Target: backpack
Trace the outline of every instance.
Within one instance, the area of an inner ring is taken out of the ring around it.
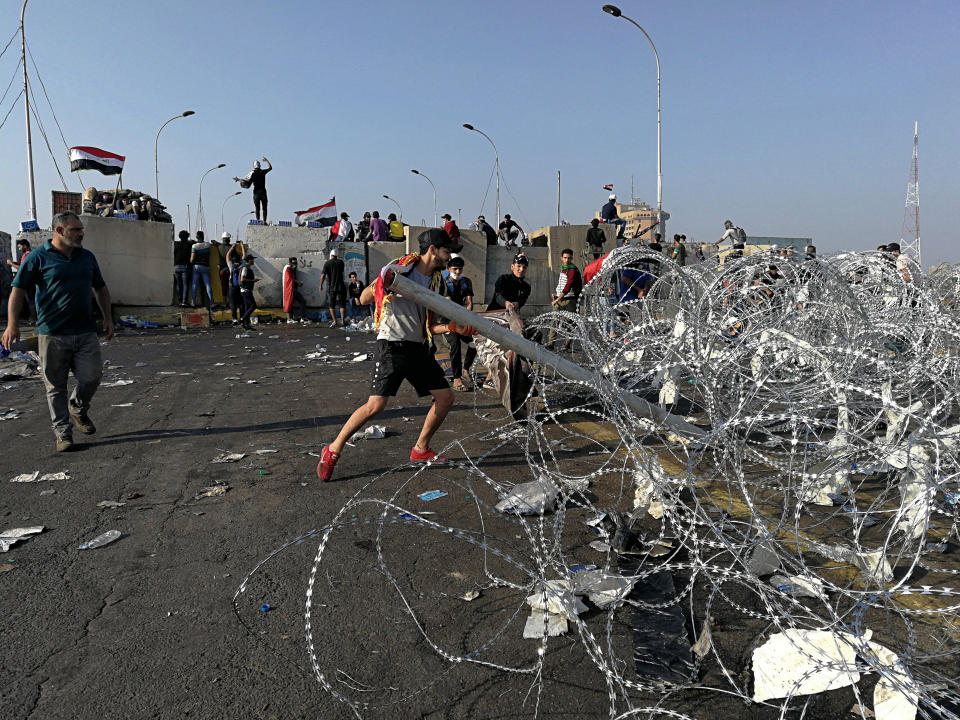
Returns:
[[[740,244],[746,244],[747,240],[747,236],[745,232],[742,227],[737,226],[735,230],[739,245]]]
[[[252,183],[251,180],[247,179],[241,179],[239,182],[241,188],[246,189],[250,188]]]

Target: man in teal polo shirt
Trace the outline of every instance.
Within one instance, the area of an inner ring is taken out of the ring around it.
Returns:
[[[2,344],[8,348],[19,339],[18,317],[27,293],[33,289],[36,293],[37,325],[41,365],[58,453],[73,448],[71,417],[83,434],[93,434],[96,430],[88,414],[90,402],[101,380],[102,362],[92,301],[95,296],[104,318],[105,340],[111,339],[114,333],[110,296],[93,253],[82,247],[84,229],[79,217],[70,211],[55,215],[53,221],[53,238],[28,256],[14,279],[8,309],[8,325],[2,337]],[[77,384],[68,401],[67,391],[68,376],[72,368]]]

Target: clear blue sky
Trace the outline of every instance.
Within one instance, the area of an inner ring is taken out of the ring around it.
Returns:
[[[585,224],[606,198],[601,186],[613,182],[621,199],[628,197],[633,174],[638,198],[656,203],[655,65],[649,45],[636,27],[602,13],[600,0],[385,1],[359,3],[280,0],[271,3],[168,0],[151,4],[100,0],[93,9],[82,4],[31,0],[27,10],[27,38],[69,145],[95,145],[127,156],[124,186],[153,191],[153,142],[159,125],[185,108],[198,115],[169,124],[160,139],[160,194],[179,226],[186,226],[186,205],[195,210],[202,172],[225,161],[203,184],[208,228],[219,222],[221,202],[238,187],[230,179],[265,154],[276,166],[268,181],[271,219],[292,219],[292,212],[335,197],[356,221],[366,209],[393,210],[382,194],[398,198],[408,222],[433,219],[431,186],[408,171],[421,168],[437,184],[440,213],[462,210],[464,226],[482,209],[490,220],[495,213],[493,185],[480,208],[493,170],[493,151],[483,138],[460,127],[466,121],[486,131],[498,145],[505,182],[502,205],[528,230],[556,221],[556,172],[562,171],[561,217]],[[659,47],[662,66],[664,208],[674,217],[668,229],[700,241],[718,238],[728,217],[754,235],[812,236],[823,250],[864,249],[899,239],[915,119],[920,123],[921,226],[925,263],[960,260],[960,93],[960,4],[954,0],[651,2],[621,0],[621,9],[645,27]],[[20,105],[0,131],[3,156],[0,228],[13,233],[27,211],[23,110]],[[41,137],[34,135],[39,222],[50,222],[49,190],[61,186]],[[80,188],[36,79],[42,120],[71,190]],[[226,221],[232,232],[252,203],[249,191],[227,202]],[[19,2],[6,3],[0,21],[4,43],[19,25]],[[0,80],[5,88],[17,62],[18,40],[0,60]],[[84,181],[103,188],[114,179],[83,172]],[[7,113],[17,82],[0,110]]]

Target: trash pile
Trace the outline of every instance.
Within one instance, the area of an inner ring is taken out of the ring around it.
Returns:
[[[354,641],[364,663],[364,638],[328,640],[345,626],[333,620],[330,596],[364,605],[371,596],[366,576],[376,575],[396,602],[380,609],[383,626],[399,637],[406,622],[436,680],[472,664],[529,677],[531,697],[544,692],[551,644],[577,639],[610,697],[610,717],[692,717],[682,711],[686,697],[753,704],[751,716],[915,718],[960,718],[960,627],[955,620],[960,603],[960,327],[960,267],[943,267],[932,277],[875,252],[798,260],[758,254],[725,262],[680,267],[640,248],[614,251],[580,298],[580,313],[552,312],[527,323],[533,333],[573,341],[571,360],[594,372],[595,382],[569,381],[549,367],[533,364],[527,416],[489,424],[440,450],[455,466],[398,467],[366,482],[328,522],[271,553],[245,579],[234,601],[239,619],[249,627],[240,598],[282,552],[311,545],[305,615],[308,666],[321,687],[357,712],[417,700],[423,684],[401,687],[403,667],[349,685],[335,678],[358,670],[342,653]],[[458,631],[447,631],[447,610],[434,582],[415,585],[416,566],[430,560],[472,585],[471,594],[455,593]],[[648,274],[644,298],[611,305],[608,288],[623,271]],[[685,423],[662,424],[636,414],[623,399],[627,393],[648,400]],[[531,652],[523,659],[502,644],[505,637],[526,638]],[[359,568],[345,581],[330,581],[345,556]],[[440,492],[425,513],[419,491]],[[524,482],[504,482],[504,466],[511,463],[512,476],[525,475]],[[473,526],[463,519],[464,502],[477,519]],[[444,522],[458,502],[461,514]],[[537,702],[523,708],[536,718]]]
[[[40,362],[38,353],[31,351],[24,352],[16,351],[11,352],[1,351],[0,356],[0,381],[8,381],[40,377],[39,366]]]

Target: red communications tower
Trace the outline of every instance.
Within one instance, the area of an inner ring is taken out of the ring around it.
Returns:
[[[916,260],[918,266],[922,267],[919,219],[918,153],[918,122],[915,122],[915,130],[913,142],[913,151],[910,170],[910,175],[907,186],[905,208],[902,226],[900,243],[902,252],[906,253]]]

